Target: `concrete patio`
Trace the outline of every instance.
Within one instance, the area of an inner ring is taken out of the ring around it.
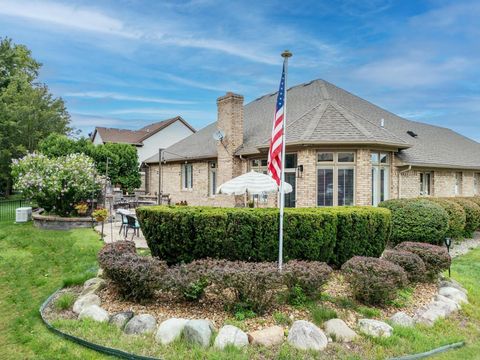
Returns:
[[[111,223],[105,223],[103,233],[104,231],[104,242],[109,243],[119,241],[125,241],[124,233],[123,229],[120,233],[121,221],[116,221]],[[135,243],[137,248],[141,249],[148,248],[146,241],[141,230],[139,230],[139,236],[135,235],[133,236],[133,240]],[[128,233],[127,240],[132,240],[133,229],[129,229]],[[101,224],[95,227],[95,231],[101,234]]]

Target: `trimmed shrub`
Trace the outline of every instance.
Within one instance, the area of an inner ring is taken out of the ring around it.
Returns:
[[[444,247],[434,245],[425,243],[409,242],[402,242],[395,247],[396,250],[401,250],[410,252],[415,254],[419,256],[423,261],[427,270],[426,274],[429,280],[435,280],[439,274],[441,272],[449,268],[451,262],[451,258],[446,248]]]
[[[290,295],[298,289],[301,289],[305,295],[311,298],[318,294],[322,291],[322,287],[326,284],[333,270],[325,263],[314,261],[308,261],[290,260],[284,267],[282,272],[284,284],[288,287]]]
[[[180,264],[173,266],[168,269],[162,285],[162,289],[174,292],[190,301],[196,301],[203,297],[205,288],[211,283],[212,271],[217,268],[218,261],[207,259],[202,260],[197,260],[187,264]]]
[[[403,268],[410,282],[416,282],[424,280],[426,271],[426,267],[422,259],[417,255],[413,253],[408,251],[398,250],[385,250],[382,255],[382,259],[389,261]]]
[[[380,203],[379,206],[392,210],[392,232],[391,241],[395,244],[405,241],[411,241],[426,242],[434,244],[441,244],[447,232],[449,219],[448,214],[441,206],[433,202],[423,199],[417,199],[405,200],[390,200]]]
[[[156,206],[137,209],[138,218],[152,255],[160,258],[172,264],[210,257],[235,261],[276,261],[278,252],[278,209],[254,209],[195,207]],[[285,261],[292,259],[320,261],[339,265],[355,254],[378,256],[383,252],[389,235],[391,226],[389,213],[383,209],[355,207],[345,208],[340,207],[327,209],[311,208],[285,209],[284,232],[284,255]]]
[[[391,262],[377,258],[356,256],[349,260],[342,266],[342,270],[347,280],[352,287],[355,298],[363,303],[373,305],[381,305],[391,300],[395,299],[398,290],[407,284],[407,277],[405,271],[399,266]]]
[[[464,230],[463,235],[468,238],[472,238],[475,231],[479,228],[480,224],[480,207],[474,201],[470,200],[472,198],[447,198],[448,200],[456,202],[464,208],[466,215],[466,224]]]
[[[258,314],[262,314],[270,308],[271,308],[277,295],[277,290],[282,283],[282,274],[278,271],[276,263],[269,262],[257,263],[252,263],[236,261],[237,262],[218,262],[216,266],[211,269],[211,277],[215,285],[214,288],[222,299],[229,310],[235,312],[240,309],[245,310],[251,310]]]
[[[466,214],[464,208],[456,202],[448,199],[438,198],[428,198],[428,200],[436,203],[442,207],[447,213],[449,218],[448,224],[449,226],[445,236],[456,239],[463,238],[464,231],[466,224]]]
[[[111,244],[107,244],[100,252],[98,256],[99,264],[103,268],[106,275],[116,286],[120,294],[126,299],[136,301],[140,301],[151,298],[156,290],[160,288],[162,278],[164,277],[167,267],[165,262],[149,257],[143,257],[136,254],[134,247],[132,252],[131,242],[118,242]]]
[[[392,217],[390,211],[383,208],[361,207],[337,207],[324,210],[332,212],[337,216],[337,235],[334,252],[328,263],[338,267],[354,256],[378,257],[382,254],[390,237],[392,226],[391,221]]]

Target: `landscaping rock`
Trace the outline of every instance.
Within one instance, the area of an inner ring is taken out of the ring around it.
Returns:
[[[101,301],[100,297],[95,294],[87,294],[79,297],[75,302],[73,306],[73,310],[76,314],[80,314],[81,311],[85,308],[91,305],[95,305],[100,306],[101,302]]]
[[[156,319],[152,315],[146,314],[137,315],[132,318],[128,322],[125,326],[124,331],[127,334],[132,334],[136,335],[149,333],[153,333],[156,328]]]
[[[134,314],[133,311],[126,311],[124,312],[120,312],[113,315],[110,319],[110,323],[113,324],[121,329],[123,329],[126,324],[129,320],[133,318]]]
[[[390,321],[395,325],[406,327],[410,327],[414,326],[415,322],[413,318],[407,314],[403,312],[398,312],[396,313],[390,317]]]
[[[268,347],[278,345],[284,342],[284,331],[282,327],[278,326],[273,326],[268,328],[252,332],[248,334],[249,342],[253,345],[260,345]]]
[[[350,328],[348,326],[343,320],[339,319],[332,319],[325,322],[324,327],[326,333],[334,338],[336,342],[350,342],[358,336],[357,333]]]
[[[214,347],[218,349],[223,349],[229,345],[240,348],[248,345],[249,343],[247,334],[240,329],[234,326],[230,325],[224,325],[220,330],[216,338],[214,343]]]
[[[79,319],[91,319],[95,321],[102,322],[108,322],[109,320],[109,316],[108,312],[104,310],[104,309],[97,305],[91,305],[82,309],[82,310],[79,315]]]
[[[204,347],[208,347],[210,345],[210,341],[212,334],[212,322],[205,320],[189,320],[184,327],[183,334],[186,341],[193,344],[197,344]]]
[[[302,320],[296,320],[293,324],[289,331],[287,340],[290,344],[296,348],[303,350],[312,350],[319,351],[325,349],[328,344],[328,340],[326,336],[321,329],[312,323]]]
[[[418,311],[416,315],[415,313],[414,320],[415,322],[429,326],[433,326],[436,320],[446,317],[452,313],[458,310],[458,306],[454,302],[438,301],[434,301]]]
[[[449,309],[449,313],[454,312],[460,310],[461,306],[456,302],[453,300],[442,295],[436,295],[435,297],[435,301],[440,302],[442,302],[448,305]]]
[[[468,299],[466,294],[456,288],[452,287],[441,287],[439,290],[439,295],[442,295],[458,303],[459,304],[464,303],[468,303]]]
[[[440,288],[447,287],[451,287],[455,288],[460,291],[467,295],[468,292],[467,291],[463,286],[454,280],[452,279],[444,279],[439,281],[439,286]]]
[[[368,335],[375,337],[390,337],[393,333],[393,328],[389,325],[384,322],[376,320],[370,319],[360,319],[358,322],[359,327],[362,332]]]
[[[84,295],[91,293],[95,294],[100,290],[106,287],[106,282],[104,279],[97,277],[89,279],[85,282],[81,294]]]
[[[104,274],[104,270],[101,268],[99,268],[97,272],[97,277],[102,278]]]
[[[155,340],[159,343],[163,345],[169,344],[179,337],[184,329],[185,325],[189,320],[181,318],[171,318],[161,323],[155,335]]]

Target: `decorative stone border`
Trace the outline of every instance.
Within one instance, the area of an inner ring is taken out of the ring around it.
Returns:
[[[285,329],[279,326],[274,326],[260,330],[247,333],[232,325],[225,325],[217,332],[213,323],[207,319],[197,319],[193,320],[176,318],[171,318],[158,325],[156,320],[151,314],[142,314],[136,315],[131,311],[121,312],[111,315],[101,307],[101,299],[96,293],[106,286],[106,281],[98,276],[86,281],[80,294],[73,306],[73,312],[77,314],[79,320],[86,318],[100,322],[108,322],[122,329],[125,334],[131,335],[154,334],[155,341],[162,345],[168,344],[181,337],[185,341],[205,348],[209,347],[213,339],[213,348],[221,350],[230,345],[239,348],[256,345],[268,347],[282,344],[286,340],[292,346],[300,350],[323,351],[331,341],[342,342],[349,342],[358,337],[357,333],[351,329],[340,319],[331,319],[324,324],[325,331],[310,322],[302,320],[296,320],[288,330],[288,335],[285,340]],[[413,318],[404,313],[399,312],[391,317],[389,321],[392,325],[407,326],[413,326],[417,323],[425,324],[431,326],[437,319],[446,317],[460,309],[461,304],[468,303],[467,292],[462,286],[453,280],[442,278],[439,282],[439,290],[433,302],[418,310]],[[92,349],[123,358],[136,359],[157,359],[132,354],[98,345],[65,333],[53,328],[44,317],[43,312],[58,292],[58,291],[47,299],[40,309],[41,315],[43,320],[51,330],[67,338]],[[357,326],[360,333],[374,337],[390,337],[395,330],[386,322],[370,319],[360,319]],[[461,342],[440,347],[425,353],[396,358],[404,360],[422,358],[427,355],[442,352],[465,345]]]
[[[32,214],[32,217],[35,227],[44,229],[53,230],[68,230],[76,228],[88,228],[92,227],[92,220],[94,225],[97,223],[89,217],[63,217],[51,215],[41,215],[43,209]]]

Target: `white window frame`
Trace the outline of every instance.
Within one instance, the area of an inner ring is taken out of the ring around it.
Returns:
[[[189,163],[186,163],[181,165],[181,186],[182,190],[192,190],[193,188],[193,164]]]
[[[349,170],[349,169],[353,170],[353,201],[352,205],[356,205],[356,161],[357,155],[355,150],[337,150],[333,151],[329,150],[318,150],[316,154],[317,165],[315,174],[316,178],[316,186],[315,191],[316,195],[316,199],[315,199],[317,207],[326,207],[329,205],[318,205],[318,169],[329,169],[333,170],[333,201],[332,206],[338,206],[338,201],[339,193],[338,189],[339,184],[338,179],[338,170],[343,169]],[[353,162],[338,162],[338,153],[353,153]],[[329,153],[333,154],[333,161],[319,161],[318,157],[320,153]]]
[[[372,197],[371,201],[373,206],[377,206],[381,201],[387,201],[390,197],[390,190],[391,182],[390,184],[391,172],[391,153],[384,151],[371,151],[370,160],[372,168],[372,180]],[[386,171],[386,175],[387,179],[386,184],[384,191],[384,200],[381,199],[381,188],[382,184],[381,177],[381,172],[382,170]],[[388,160],[384,163],[380,162],[383,155],[385,155]],[[373,162],[372,155],[377,155],[377,161]],[[376,170],[375,179],[374,176],[374,170]]]
[[[433,193],[433,172],[427,171],[422,171],[424,172],[419,172],[419,183],[420,188],[419,192],[420,196],[431,196]],[[428,189],[425,189],[425,179],[428,175]]]
[[[211,198],[212,197],[216,195],[217,179],[218,179],[217,174],[217,162],[215,161],[209,161],[208,164],[208,194]]]

